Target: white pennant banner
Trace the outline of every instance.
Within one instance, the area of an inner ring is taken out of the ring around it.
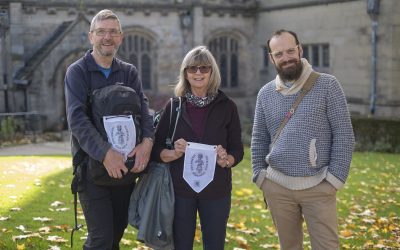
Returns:
[[[184,180],[188,183],[193,190],[198,193],[202,191],[214,178],[216,159],[217,154],[215,145],[210,145],[188,142],[185,152],[184,165],[183,176]]]
[[[132,116],[132,115],[123,115],[119,116],[104,116],[103,119],[104,127],[107,134],[108,140],[112,145],[113,148],[124,155],[126,160],[129,153],[132,151],[136,144],[136,130]]]

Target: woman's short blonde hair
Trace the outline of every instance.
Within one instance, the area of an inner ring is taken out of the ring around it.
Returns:
[[[186,68],[189,66],[198,66],[202,65],[211,66],[211,73],[208,86],[207,95],[209,96],[217,94],[221,83],[221,78],[219,69],[215,59],[211,52],[207,48],[206,46],[197,46],[187,53],[183,60],[182,64],[181,64],[179,77],[174,91],[176,96],[184,96],[187,91],[190,90],[190,84],[186,77]]]

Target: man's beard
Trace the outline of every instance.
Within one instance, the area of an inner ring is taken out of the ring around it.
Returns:
[[[101,44],[97,44],[96,48],[97,48],[96,50],[100,56],[109,57],[114,57],[116,54],[119,48],[119,46],[115,46],[115,44],[113,50],[109,51],[111,50],[103,50]]]
[[[276,67],[277,72],[280,77],[284,82],[289,81],[294,81],[298,79],[302,73],[303,67],[301,60],[293,59],[283,62],[277,66]],[[283,66],[290,63],[293,63],[294,65],[284,69],[281,67]]]

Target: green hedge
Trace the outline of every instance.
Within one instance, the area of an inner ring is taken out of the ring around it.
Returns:
[[[400,120],[394,120],[384,119],[365,117],[352,117],[352,122],[356,140],[355,151],[372,151],[381,152],[400,153]]]

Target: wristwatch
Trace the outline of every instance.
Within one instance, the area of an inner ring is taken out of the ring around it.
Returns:
[[[149,137],[144,137],[143,140],[143,142],[146,138],[148,140],[152,143],[154,143],[154,142],[153,138]]]

